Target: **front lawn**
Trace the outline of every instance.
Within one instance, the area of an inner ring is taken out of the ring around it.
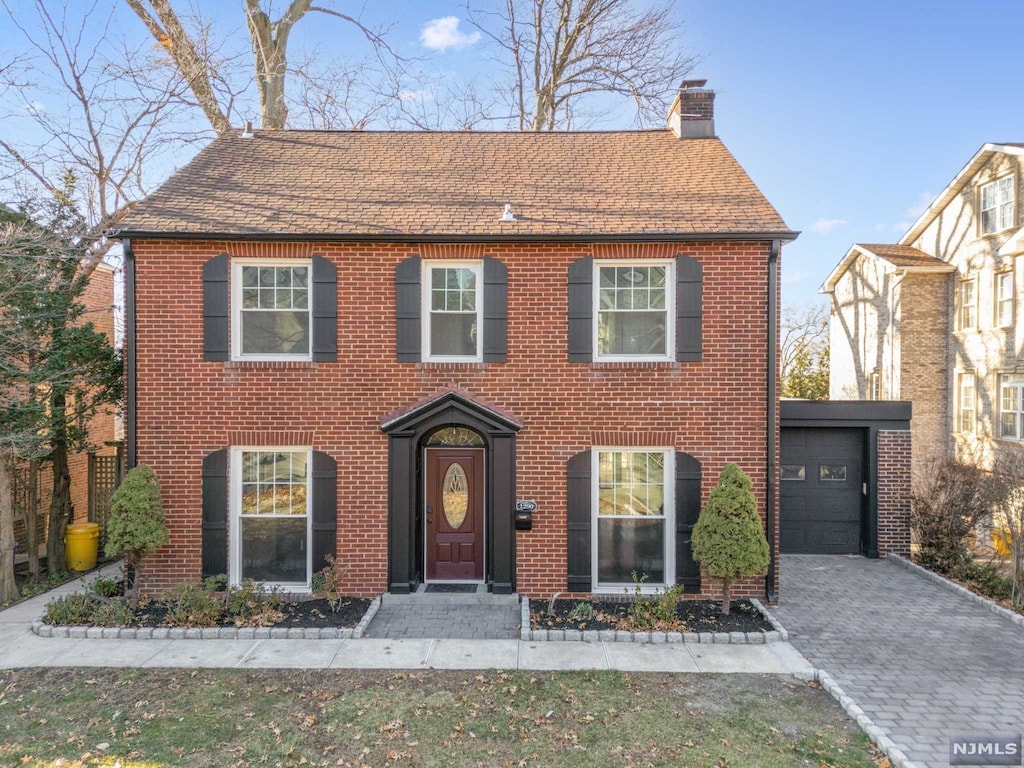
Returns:
[[[821,766],[868,767],[876,765],[868,740],[818,686],[772,676],[734,675],[629,674],[616,672],[305,671],[33,669],[0,672],[0,764],[33,768],[99,766],[130,768],[229,766],[560,766],[706,766],[725,767]]]

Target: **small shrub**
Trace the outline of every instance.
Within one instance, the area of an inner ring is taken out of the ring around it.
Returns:
[[[343,572],[343,570],[333,555],[327,554],[326,558],[328,565],[315,573],[312,582],[312,590],[314,595],[327,600],[332,612],[338,612],[341,602],[341,595],[339,591],[339,586]]]
[[[128,472],[121,484],[111,497],[110,512],[106,528],[107,538],[105,552],[108,557],[122,557],[127,565],[137,570],[143,558],[169,541],[158,481],[152,469],[144,465],[139,465]],[[137,590],[132,590],[131,605],[137,605]]]
[[[594,618],[594,609],[592,603],[585,601],[580,601],[575,604],[569,615],[570,618],[577,621],[592,621]]]
[[[1012,601],[1014,592],[1014,586],[1013,579],[1001,571],[999,567],[992,563],[975,563],[962,566],[954,576],[970,585],[983,595],[996,600]]]
[[[112,600],[108,602],[96,602],[90,621],[92,626],[105,627],[117,627],[130,625],[134,620],[134,613],[123,600]]]
[[[261,584],[245,578],[238,587],[230,589],[227,594],[227,612],[237,626],[271,626],[284,617],[280,609],[282,599],[277,588],[268,590]],[[208,594],[213,590],[206,589]]]
[[[722,614],[729,614],[732,584],[740,578],[764,573],[769,564],[769,547],[761,520],[757,513],[756,500],[751,490],[751,479],[735,464],[727,464],[721,473],[717,486],[712,490],[692,533],[693,556],[715,577],[722,580]]]
[[[88,587],[91,592],[102,597],[114,597],[118,595],[120,587],[115,580],[105,577],[98,577],[90,583]]]
[[[165,592],[162,597],[167,606],[166,624],[177,627],[208,627],[217,625],[224,611],[224,605],[221,599],[202,588],[190,583],[182,583]]]
[[[91,625],[94,610],[98,604],[95,599],[84,593],[73,593],[52,599],[47,605],[43,620],[47,624],[54,626],[76,626]]]

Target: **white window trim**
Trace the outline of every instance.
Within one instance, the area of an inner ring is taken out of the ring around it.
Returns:
[[[307,453],[306,565],[307,580],[304,584],[296,582],[266,582],[265,586],[292,593],[307,594],[311,592],[312,567],[312,449],[308,446],[232,446],[230,450],[229,477],[229,506],[230,516],[228,528],[229,558],[229,585],[238,586],[241,581],[241,505],[242,453],[256,451],[265,452],[282,451]],[[294,516],[262,516],[265,517],[295,517]]]
[[[977,210],[978,231],[980,237],[987,237],[1014,228],[1017,216],[1016,207],[1017,203],[1016,198],[1017,192],[1015,174],[1011,173],[999,177],[978,187]],[[986,188],[995,186],[1008,178],[1011,179],[1011,195],[1008,201],[1011,205],[1011,211],[1010,222],[998,227],[998,211],[1004,203],[997,203],[993,209],[986,210],[996,210],[997,227],[989,232],[984,229],[984,213],[986,209],[983,209],[984,192]]]
[[[443,362],[474,363],[483,361],[484,307],[483,261],[477,260],[470,261],[464,260],[453,261],[445,260],[423,260],[421,278],[421,348],[423,352],[423,360],[427,362]],[[476,354],[472,356],[433,355],[431,347],[431,272],[435,268],[457,268],[472,269],[476,275],[476,307],[477,325]]]
[[[1004,270],[994,274],[994,303],[995,307],[994,320],[994,326],[998,328],[1004,328],[1011,327],[1014,323],[1016,307],[1015,294],[1015,275],[1013,270]],[[1008,277],[1010,286],[1009,295],[1005,297],[1000,297],[1000,292],[1001,278]],[[1004,322],[1000,315],[1001,304],[1008,301],[1010,306],[1009,320]]]
[[[676,282],[676,265],[674,259],[650,260],[627,259],[629,260],[602,260],[593,262],[592,284],[592,316],[593,360],[601,362],[662,362],[675,360]],[[604,355],[599,352],[600,267],[632,266],[641,267],[662,266],[666,267],[666,295],[665,299],[666,325],[666,353],[661,355]]]
[[[975,330],[979,328],[978,299],[978,281],[976,275],[970,275],[964,277],[960,282],[958,289],[959,294],[958,321],[959,330]],[[969,305],[965,303],[964,298],[965,287],[969,284],[973,284],[973,302]],[[964,323],[964,309],[969,306],[973,308],[973,322],[969,325]]]
[[[641,588],[642,594],[656,594],[675,584],[676,565],[675,558],[675,449],[662,446],[648,447],[596,446],[591,448],[591,558],[592,592],[621,594],[626,587],[631,594],[636,586],[631,582],[599,582],[598,530],[599,510],[599,452],[636,453],[661,453],[665,456],[664,469],[665,486],[663,500],[665,511],[663,518],[665,527],[665,581],[661,583],[646,582]]]
[[[999,417],[997,427],[997,435],[999,439],[1011,442],[1020,442],[1024,441],[1024,396],[1024,382],[1017,382],[1006,385],[1014,388],[1018,390],[1018,404],[1020,409],[1016,411],[1016,426],[1017,436],[1006,436],[1002,434],[1003,400],[1002,396],[1004,387],[1003,381],[1004,377],[1010,378],[1016,374],[1010,373],[1000,373],[997,377],[998,391]]]
[[[956,432],[962,434],[975,434],[977,430],[978,420],[978,404],[977,377],[974,372],[962,372],[957,374],[957,397],[956,420]],[[963,414],[964,410],[963,406],[964,382],[968,380],[972,382],[972,387],[974,395],[972,413],[973,411],[973,425],[971,429],[967,430],[963,429]]]
[[[236,361],[258,361],[307,362],[312,361],[313,335],[313,302],[312,259],[274,259],[252,258],[232,258],[231,263],[230,331],[231,341],[231,358]],[[308,292],[308,307],[310,336],[309,340],[310,352],[304,355],[282,354],[242,354],[241,348],[242,338],[241,312],[242,302],[242,284],[241,273],[244,266],[281,267],[295,267],[306,266],[309,271]]]

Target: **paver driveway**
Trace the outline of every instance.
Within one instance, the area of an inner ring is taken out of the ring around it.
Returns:
[[[790,633],[790,640],[815,666],[830,673],[840,686],[918,767],[948,767],[948,738],[958,734],[1017,734],[1024,731],[1024,629],[973,602],[891,562],[851,556],[786,555],[781,560],[781,603],[774,612]]]

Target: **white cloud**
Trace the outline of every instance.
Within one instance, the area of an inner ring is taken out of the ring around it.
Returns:
[[[42,102],[35,100],[24,103],[23,107],[26,112],[31,115],[38,115],[45,114],[47,110],[45,106]]]
[[[474,45],[480,38],[480,31],[474,31],[468,34],[461,32],[458,28],[460,21],[456,16],[449,16],[428,21],[421,30],[420,40],[423,46],[429,49],[442,52],[449,48],[459,49]]]
[[[932,202],[936,196],[930,191],[926,191],[919,194],[916,202],[905,210],[906,215],[914,219],[920,217]]]
[[[804,281],[811,276],[811,272],[801,270],[791,271],[784,269],[783,268],[781,282],[784,285],[792,285],[800,283]]]
[[[429,102],[433,100],[433,96],[431,92],[426,90],[401,90],[398,94],[399,100],[407,102]]]
[[[835,228],[847,224],[846,220],[840,219],[828,219],[820,218],[811,225],[810,229],[815,232],[829,232]]]

